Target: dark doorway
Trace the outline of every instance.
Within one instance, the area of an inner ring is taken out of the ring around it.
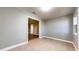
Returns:
[[[36,20],[31,18],[28,18],[28,40],[31,40],[39,37],[39,21]]]

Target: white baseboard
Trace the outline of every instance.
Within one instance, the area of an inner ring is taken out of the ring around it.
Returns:
[[[38,37],[41,39],[43,37]]]
[[[78,49],[72,41],[69,41],[61,39],[51,37],[43,36],[39,38],[47,38],[56,40],[65,42],[70,43],[72,43],[75,49],[75,51],[78,51]],[[7,51],[14,48],[21,46],[28,43],[29,42],[24,42],[17,44],[3,49],[0,49],[0,51]]]
[[[75,49],[75,51],[78,51],[78,48],[74,45],[76,44],[72,43]]]
[[[74,41],[70,41],[61,39],[50,37],[46,36],[42,36],[42,38],[47,38],[56,40],[65,42],[73,44],[73,45],[75,49],[75,51],[78,51],[78,49],[73,42]]]
[[[0,50],[1,51],[7,51],[14,48],[21,46],[28,43],[29,42],[24,42],[14,45],[1,49]]]
[[[54,38],[54,37],[42,36],[43,39],[44,37],[47,38],[57,40],[69,43],[73,43],[74,42],[62,39]]]

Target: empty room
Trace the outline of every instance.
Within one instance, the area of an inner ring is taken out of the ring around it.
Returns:
[[[79,35],[78,37],[79,32],[78,30],[79,26],[78,15],[79,10],[78,10],[79,8],[75,7],[0,7],[0,50],[3,51],[78,51],[79,49],[79,44],[77,43],[79,43],[78,39],[79,41]]]

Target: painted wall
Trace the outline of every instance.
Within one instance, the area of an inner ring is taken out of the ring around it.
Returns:
[[[41,36],[40,37],[44,36],[46,33],[45,25],[46,27],[45,22],[44,20],[41,20],[41,28],[40,33],[41,31]]]
[[[8,47],[25,41],[27,42],[28,38],[28,21],[27,16],[30,16],[36,18],[38,21],[39,18],[37,16],[27,12],[19,9],[17,8],[13,8],[9,7],[11,8],[7,7],[3,8],[0,7],[0,49]],[[40,37],[41,35],[41,30],[40,32]],[[41,28],[41,25],[40,26]]]
[[[72,39],[73,37],[73,19],[72,15],[68,15],[68,16],[61,17],[53,19],[49,19],[45,21],[45,31],[46,29],[45,33],[46,32],[43,36],[45,36],[57,38],[71,41],[74,39]]]
[[[74,14],[73,15],[73,42],[77,49],[78,47],[78,31],[77,29],[77,33],[75,33],[75,27],[74,22],[75,18],[77,18],[77,22],[78,22],[78,11],[76,7]],[[78,29],[78,27],[76,28]],[[77,24],[77,25],[78,25],[79,24]]]
[[[37,34],[35,35],[39,34],[37,24],[34,24],[33,29],[33,34]]]
[[[78,17],[77,15],[78,19],[78,51],[79,49],[79,6],[78,9]]]

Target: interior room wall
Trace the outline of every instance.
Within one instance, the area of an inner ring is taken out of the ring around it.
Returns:
[[[45,26],[45,22],[46,21],[42,20],[40,22],[40,29],[41,27],[40,33],[41,33],[40,37],[41,39],[43,35],[44,36],[46,32]]]
[[[65,40],[72,41],[73,39],[73,20],[72,13],[71,15],[59,17],[54,19],[48,19],[44,21],[45,27],[45,34],[43,36],[51,37]]]
[[[78,48],[78,30],[77,31],[76,35],[75,33],[74,21],[76,19],[74,19],[76,16],[77,20],[78,23],[78,9],[76,8],[74,13],[73,16],[73,42],[76,48]],[[78,27],[76,28],[78,29]],[[78,24],[77,23],[77,25],[78,25]]]
[[[77,27],[78,31],[78,51],[79,49],[79,6],[77,10],[78,12],[78,16],[77,14],[78,20],[78,29]]]
[[[33,31],[33,33],[37,35],[38,33],[39,35],[38,30],[37,24],[34,24]]]
[[[38,19],[39,20],[40,20],[39,17],[26,11],[24,11],[14,7],[2,7],[4,8],[0,7],[0,49],[2,49],[10,46],[15,45],[19,43],[27,41],[26,42],[28,41],[28,20],[27,16],[30,16]],[[41,29],[40,32],[40,37],[42,34],[41,33]],[[40,26],[41,28],[41,25]]]

